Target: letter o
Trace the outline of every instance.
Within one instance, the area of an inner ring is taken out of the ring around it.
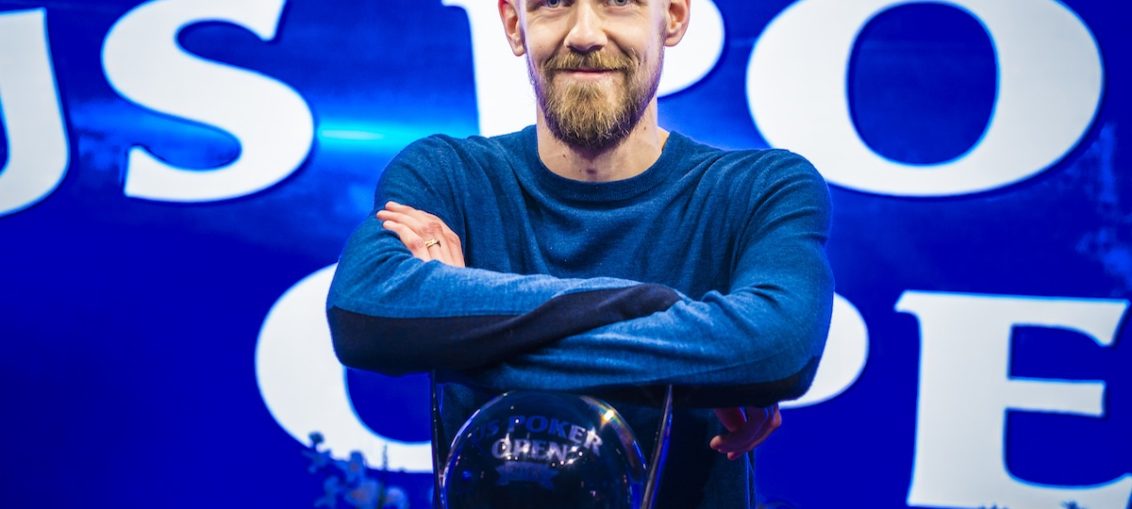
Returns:
[[[798,399],[781,403],[781,408],[796,408],[814,405],[836,397],[853,385],[862,373],[868,358],[868,329],[865,321],[853,304],[840,295],[834,294],[833,309],[830,327],[821,362],[809,390]]]
[[[542,416],[531,416],[527,421],[527,430],[531,432],[538,433],[546,431],[547,427],[547,419]]]
[[[270,413],[286,432],[303,444],[309,443],[308,434],[317,430],[324,435],[328,447],[339,455],[356,450],[368,458],[380,458],[387,446],[390,469],[416,473],[432,471],[430,442],[410,443],[389,439],[374,432],[363,423],[354,410],[348,391],[344,368],[335,357],[328,325],[325,316],[325,301],[336,265],[331,265],[303,279],[284,294],[269,312],[260,333],[255,354],[256,376],[261,395]]]
[[[910,196],[947,196],[987,191],[1027,179],[1052,166],[1079,142],[1097,112],[1103,84],[1103,69],[1096,41],[1078,16],[1061,3],[1051,0],[942,0],[929,2],[910,0],[800,0],[772,21],[754,47],[747,70],[747,95],[753,119],[769,144],[799,152],[811,160],[832,184],[875,194]],[[845,85],[853,44],[868,21],[889,8],[916,3],[938,3],[962,9],[981,22],[993,42],[998,62],[998,93],[990,121],[980,140],[963,155],[940,164],[912,165],[889,160],[870,150],[853,126]]]

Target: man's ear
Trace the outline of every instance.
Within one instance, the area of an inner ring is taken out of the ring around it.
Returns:
[[[667,46],[674,46],[681,41],[687,30],[690,17],[690,4],[691,0],[669,0],[666,15],[664,44]]]
[[[499,0],[498,5],[500,16],[508,42],[513,52],[517,56],[522,56],[525,52],[525,47],[523,43],[523,36],[521,25],[520,5],[517,5],[523,0]]]

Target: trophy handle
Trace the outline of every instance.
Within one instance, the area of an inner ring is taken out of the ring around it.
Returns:
[[[658,426],[654,448],[650,461],[650,466],[645,486],[641,509],[652,509],[661,478],[662,471],[666,458],[669,444],[673,409],[673,385],[667,385],[662,413]]]
[[[429,376],[430,384],[431,428],[431,445],[433,469],[433,508],[442,508],[441,501],[442,472],[447,462],[448,452],[444,437],[443,423],[441,419],[439,398],[437,390],[436,372],[432,371]]]

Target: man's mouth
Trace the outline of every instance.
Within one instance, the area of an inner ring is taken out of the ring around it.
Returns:
[[[572,76],[583,77],[596,77],[619,73],[621,69],[611,68],[565,68],[557,70],[555,74],[564,73]]]

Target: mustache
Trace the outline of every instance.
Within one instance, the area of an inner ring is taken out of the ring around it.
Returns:
[[[581,69],[593,70],[626,71],[632,68],[634,61],[630,56],[598,51],[600,52],[585,53],[567,52],[558,54],[545,61],[542,67],[548,73]]]

